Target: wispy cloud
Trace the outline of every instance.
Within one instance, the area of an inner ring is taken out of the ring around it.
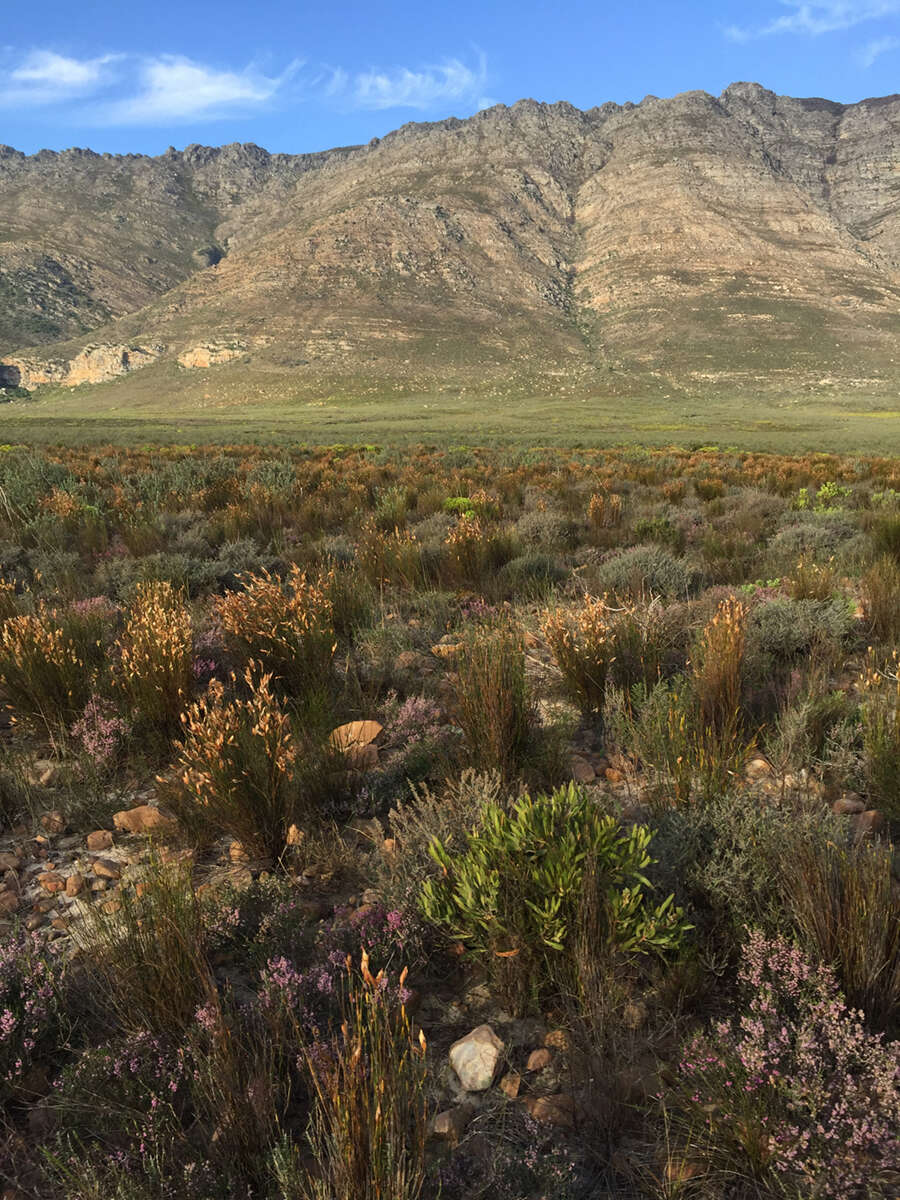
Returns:
[[[387,70],[308,67],[298,58],[277,74],[266,73],[255,63],[241,68],[223,67],[173,53],[154,56],[115,54],[80,59],[44,49],[32,50],[16,59],[13,50],[0,51],[0,75],[5,71],[5,82],[0,84],[0,109],[65,106],[66,117],[102,126],[165,125],[204,122],[304,101],[345,109],[438,111],[453,103],[473,110],[493,103],[485,94],[488,76],[486,58],[480,54],[472,65],[454,57],[415,69],[401,66]]]
[[[379,110],[397,108],[428,110],[438,105],[453,102],[481,105],[487,83],[487,66],[485,56],[481,54],[474,69],[456,57],[415,71],[402,67],[389,71],[370,70],[349,76],[342,72],[341,86],[336,93],[355,108]]]
[[[88,59],[77,59],[46,50],[32,50],[18,58],[9,50],[3,56],[4,82],[0,87],[0,106],[7,107],[18,105],[23,107],[53,105],[92,94],[105,85],[111,77],[110,65],[116,62],[119,56],[110,54]]]
[[[738,41],[780,34],[793,34],[816,36],[848,29],[864,23],[900,13],[900,0],[780,0],[782,7],[790,10],[757,27],[730,26],[725,29],[726,36]]]
[[[860,52],[857,57],[861,66],[866,69],[870,68],[878,58],[885,54],[900,49],[900,37],[894,36],[886,36],[869,42]]]
[[[108,125],[167,124],[215,119],[242,111],[257,109],[272,101],[296,74],[302,64],[296,60],[277,76],[269,76],[251,66],[239,71],[217,69],[182,56],[166,55],[157,58],[144,60],[139,65],[137,91],[99,107],[96,114],[97,122]]]

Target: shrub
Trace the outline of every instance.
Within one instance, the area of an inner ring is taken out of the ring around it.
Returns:
[[[201,906],[192,886],[190,862],[165,864],[155,857],[150,860],[135,889],[121,887],[115,911],[107,912],[99,905],[92,906],[77,937],[82,949],[90,955],[91,970],[97,975],[101,985],[95,993],[123,1030],[135,1032],[146,1030],[156,1034],[175,1037],[184,1032],[196,1009],[213,986],[204,951]]]
[[[610,624],[610,610],[605,596],[595,599],[588,596],[574,613],[568,614],[559,610],[545,615],[542,628],[562,677],[566,690],[573,701],[585,713],[601,714],[603,707],[607,676],[615,650]]]
[[[0,1101],[26,1076],[30,1068],[45,1052],[56,1050],[56,1038],[61,1007],[62,960],[54,961],[45,940],[39,935],[15,930],[4,935],[0,947]]]
[[[801,558],[796,565],[794,573],[785,580],[789,595],[796,601],[809,600],[826,601],[834,594],[837,580],[832,557],[826,565],[821,565],[806,558]]]
[[[71,737],[93,771],[100,773],[108,772],[114,767],[122,754],[125,739],[130,731],[130,724],[117,715],[111,703],[95,693],[91,697],[79,719],[72,724],[70,731]]]
[[[677,1104],[692,1133],[691,1155],[703,1154],[713,1165],[754,1179],[802,1200],[810,1196],[862,1198],[888,1187],[900,1160],[900,1057],[898,1044],[885,1045],[879,1035],[870,1035],[843,1002],[830,967],[812,965],[801,952],[781,938],[768,941],[759,932],[749,935],[738,979],[746,999],[741,1014],[715,1023],[708,1034],[695,1037],[685,1046],[679,1070],[683,1081]]]
[[[651,595],[684,598],[694,593],[700,584],[699,574],[683,561],[658,546],[638,546],[618,552],[599,567],[596,578],[598,589],[613,594],[640,598]]]
[[[860,681],[863,697],[860,706],[862,730],[864,771],[871,798],[885,809],[892,818],[900,815],[900,657],[896,650],[888,667],[879,670],[874,652],[870,649]]]
[[[200,835],[225,831],[237,838],[248,853],[276,857],[285,849],[289,828],[300,816],[299,748],[288,716],[271,689],[271,674],[260,674],[252,662],[244,674],[247,696],[228,698],[223,684],[213,679],[205,695],[193,704],[183,718],[184,737],[176,757],[172,778],[160,781],[167,804],[188,829]]]
[[[703,631],[693,665],[693,687],[697,702],[697,714],[701,727],[720,737],[728,731],[737,732],[740,716],[742,670],[744,657],[747,608],[740,600],[730,597],[720,602],[715,614]]]
[[[501,567],[497,575],[498,590],[503,597],[514,599],[539,599],[547,595],[555,585],[562,582],[566,577],[566,572],[555,559],[548,555],[532,552],[512,558]]]
[[[415,1037],[403,1003],[398,1004],[382,973],[373,977],[364,954],[358,977],[348,963],[346,997],[340,1034],[304,1047],[303,1059],[313,1096],[313,1108],[308,1137],[318,1167],[312,1174],[295,1168],[289,1174],[303,1181],[297,1194],[315,1200],[414,1200],[421,1195],[425,1174],[426,1100],[425,1038],[421,1033]]]
[[[831,840],[794,837],[782,849],[784,885],[797,926],[819,959],[833,965],[848,1003],[863,1010],[870,1021],[883,1027],[900,1016],[900,897],[892,880],[892,855],[885,846],[863,842],[847,848]]]
[[[378,853],[375,857],[379,893],[389,907],[403,911],[416,909],[423,882],[440,871],[430,852],[430,846],[437,840],[448,852],[457,853],[464,849],[469,831],[478,824],[483,810],[490,805],[504,805],[506,795],[499,772],[479,773],[468,767],[457,780],[448,780],[438,794],[423,786],[413,790],[412,800],[395,804],[388,815],[389,831],[395,842],[393,853]]]
[[[900,514],[891,514],[881,518],[875,526],[872,536],[874,551],[877,556],[889,556],[900,563]]]
[[[693,798],[708,799],[717,794],[731,791],[748,749],[742,736],[736,710],[720,728],[700,723],[698,699],[692,690],[692,681],[681,676],[661,681],[648,691],[643,685],[636,685],[612,713],[610,724],[620,745],[630,749],[655,779],[656,785],[672,803],[684,803]]]
[[[616,493],[595,493],[590,498],[587,515],[589,524],[596,530],[616,527],[621,524],[623,513],[622,496]]]
[[[118,642],[119,672],[114,681],[117,688],[126,698],[135,722],[168,733],[177,731],[180,718],[192,690],[193,630],[190,611],[168,582],[137,584],[134,598],[127,613],[123,632]]]
[[[310,579],[295,565],[284,584],[265,573],[247,577],[243,591],[230,593],[216,602],[215,611],[226,634],[236,650],[247,659],[258,661],[289,695],[304,699],[326,686],[330,678],[335,644],[332,607],[328,578]]]
[[[436,839],[429,850],[441,870],[441,876],[424,881],[420,900],[425,916],[484,960],[513,1005],[539,1000],[550,982],[566,969],[557,959],[574,954],[576,927],[586,883],[599,899],[594,934],[597,954],[608,948],[626,954],[671,950],[677,945],[684,928],[680,911],[672,907],[672,896],[654,908],[647,903],[645,871],[651,860],[647,850],[652,836],[644,825],[622,830],[614,817],[601,814],[593,802],[571,784],[544,797],[521,796],[509,811],[498,803],[485,805],[478,825],[468,834],[466,848],[454,853]]]
[[[862,576],[861,587],[863,615],[873,636],[886,642],[900,642],[900,558],[884,555]]]
[[[521,632],[508,623],[500,622],[474,629],[467,634],[458,656],[457,675],[454,682],[457,718],[464,734],[473,765],[488,770],[496,769],[507,779],[515,775],[529,758],[536,727],[536,710],[526,678],[524,644]]]
[[[609,672],[610,680],[627,694],[638,683],[649,689],[662,678],[684,667],[689,634],[687,619],[683,606],[676,605],[666,609],[656,600],[643,604],[623,605],[612,617],[613,656]]]
[[[51,741],[82,711],[90,694],[91,684],[85,665],[72,641],[45,610],[38,613],[11,617],[0,626],[0,693],[18,721],[45,732]]]

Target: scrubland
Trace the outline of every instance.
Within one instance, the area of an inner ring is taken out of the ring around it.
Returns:
[[[900,460],[675,450],[548,451],[234,448],[0,450],[0,1176],[8,1197],[331,1200],[835,1197],[894,1197],[900,1188],[900,866],[892,843],[900,824]]]

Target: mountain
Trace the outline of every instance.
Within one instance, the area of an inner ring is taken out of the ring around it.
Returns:
[[[777,96],[755,84],[737,83],[717,97],[701,92],[581,111],[566,103],[498,105],[467,119],[408,125],[370,144],[309,155],[272,155],[253,145],[193,147],[155,157],[43,151],[31,157],[0,147],[0,384],[34,386],[103,381],[168,363],[170,388],[199,368],[215,368],[223,382],[243,369],[260,386],[386,389],[525,386],[567,391],[673,389],[700,397],[714,388],[790,395],[815,388],[893,395],[900,371],[900,96],[849,104]]]

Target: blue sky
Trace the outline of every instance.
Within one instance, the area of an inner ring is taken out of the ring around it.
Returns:
[[[699,88],[717,94],[733,80],[754,80],[778,92],[848,101],[900,91],[900,0],[605,0],[581,0],[552,4],[526,0],[457,0],[453,5],[403,2],[235,0],[0,0],[0,141],[31,153],[42,147],[88,146],[100,151],[161,153],[169,145],[253,141],[271,150],[297,152],[366,141],[411,120],[464,117],[488,105],[529,96],[544,101],[565,99],[582,108]]]

